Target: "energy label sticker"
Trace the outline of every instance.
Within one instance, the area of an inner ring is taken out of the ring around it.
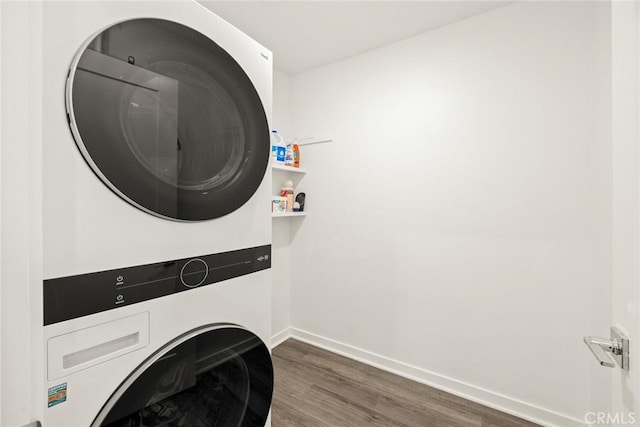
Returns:
[[[62,383],[64,384],[57,385],[48,389],[48,407],[50,407],[63,403],[67,400],[67,383]]]

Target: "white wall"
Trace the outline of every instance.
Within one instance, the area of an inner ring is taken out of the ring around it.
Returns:
[[[277,334],[290,326],[290,296],[291,270],[290,249],[291,245],[290,238],[290,224],[287,218],[277,218],[272,220],[273,227],[272,232],[272,272],[273,276],[272,301],[272,334],[278,339]],[[274,70],[273,109],[273,122],[271,127],[277,130],[287,138],[292,138],[291,115],[291,78],[278,70]],[[279,182],[284,178],[284,174],[274,169],[273,174],[273,182],[274,192],[283,184]]]
[[[42,80],[41,5],[34,2],[2,2],[0,6],[2,10],[1,32],[2,74],[1,122],[2,160],[0,167],[2,188],[0,192],[2,209],[0,228],[2,255],[0,266],[0,279],[2,295],[0,317],[2,357],[1,362],[1,412],[0,425],[10,427],[23,425],[37,418],[42,395],[43,366],[42,353],[42,332],[38,326],[42,324],[41,286],[42,282],[41,265],[41,230],[42,218],[41,197],[42,143],[41,108]]]
[[[562,425],[579,424],[590,407],[590,372],[594,359],[581,341],[586,334],[607,335],[608,324],[592,330],[592,295],[610,284],[611,261],[599,248],[610,243],[610,209],[600,206],[611,201],[610,143],[605,124],[599,123],[600,103],[607,94],[601,44],[595,42],[599,26],[606,24],[593,2],[520,2],[293,78],[293,121],[297,135],[334,136],[335,143],[304,147],[309,214],[290,247],[294,268],[304,272],[291,286],[291,321],[295,334],[359,356],[520,415]]]
[[[4,82],[2,77],[2,73],[4,58],[0,54],[0,168],[2,164],[2,153],[3,129],[2,124],[4,117],[2,111],[3,111],[2,94],[2,89]],[[0,326],[0,423],[2,420],[2,407],[3,397],[2,388],[3,371],[2,352],[3,348],[2,341],[2,329]],[[3,234],[2,229],[2,197],[0,197],[0,260],[2,260],[2,252],[3,242],[2,238]],[[0,321],[2,318],[2,295],[3,281],[2,274],[0,274]],[[2,40],[6,37],[0,28],[0,50],[2,50]],[[0,3],[0,23],[2,23],[2,15],[3,7]],[[0,171],[0,191],[2,188],[2,174]]]

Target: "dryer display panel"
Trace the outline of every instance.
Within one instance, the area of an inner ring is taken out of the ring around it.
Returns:
[[[92,426],[127,427],[187,426],[196,427],[230,426],[261,427],[266,423],[273,391],[273,369],[269,350],[259,338],[247,330],[233,326],[218,326],[214,325],[189,332],[163,347],[133,372],[113,394],[93,422]]]
[[[101,32],[80,52],[72,65],[67,82],[67,108],[69,124],[75,140],[86,161],[100,179],[115,193],[139,209],[164,218],[183,221],[196,221],[217,218],[236,210],[249,200],[262,182],[268,162],[270,146],[267,120],[261,99],[247,74],[231,55],[211,39],[189,27],[170,21],[155,19],[137,19],[120,23]]]

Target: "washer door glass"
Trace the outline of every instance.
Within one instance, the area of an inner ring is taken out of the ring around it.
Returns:
[[[205,220],[223,216],[237,209],[250,199],[261,183],[265,173],[269,156],[269,130],[263,105],[252,82],[237,62],[221,47],[203,34],[177,23],[155,19],[136,19],[117,24],[99,33],[78,55],[70,71],[67,83],[67,108],[70,126],[78,147],[95,173],[110,189],[133,205],[147,212],[164,218],[187,221]]]
[[[264,427],[269,411],[273,389],[273,370],[269,351],[259,338],[246,330],[231,326],[213,326],[190,332],[179,338],[156,353],[140,366],[114,393],[98,415],[92,426],[127,427],[189,426],[194,427],[227,426]]]

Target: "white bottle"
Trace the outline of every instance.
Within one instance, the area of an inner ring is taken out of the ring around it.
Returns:
[[[277,130],[272,130],[271,135],[271,157],[273,162],[280,164],[284,164],[286,155],[286,144],[282,136],[278,134]]]
[[[285,163],[284,161],[285,166],[286,166],[294,167],[294,163],[293,142],[286,145]]]

